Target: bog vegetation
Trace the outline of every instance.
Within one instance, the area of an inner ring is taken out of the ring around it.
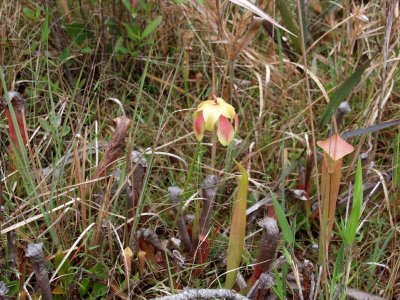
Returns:
[[[399,156],[400,150],[399,4],[397,0],[311,1],[184,0],[146,1],[138,0],[92,1],[44,0],[0,1],[0,240],[0,299],[284,299],[394,299],[400,296],[399,198],[400,192]]]

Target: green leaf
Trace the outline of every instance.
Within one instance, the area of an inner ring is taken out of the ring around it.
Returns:
[[[96,278],[104,280],[108,278],[108,270],[106,265],[100,262],[96,264],[91,268],[91,271]]]
[[[344,254],[345,245],[343,242],[342,244],[338,251],[334,268],[332,279],[336,281],[343,275],[344,271],[343,272]]]
[[[66,127],[63,127],[61,132],[61,136],[64,137],[70,133],[71,131],[70,127],[68,126],[64,126]]]
[[[83,48],[79,51],[83,54],[90,54],[92,50],[90,47],[85,47]]]
[[[82,279],[78,284],[80,285],[78,290],[81,297],[83,297],[88,293],[90,281],[88,278],[82,278]]]
[[[107,286],[99,282],[95,282],[93,285],[93,290],[91,294],[91,298],[92,297],[95,299],[99,299],[107,294],[109,290]]]
[[[61,53],[59,57],[60,62],[63,63],[70,57],[70,50],[69,48],[65,48]]]
[[[128,53],[128,49],[123,46],[124,45],[124,41],[123,37],[119,37],[116,42],[115,45],[115,53],[120,54],[126,54]]]
[[[45,119],[43,118],[39,118],[38,120],[40,125],[46,133],[50,133],[52,129],[49,122]]]
[[[342,101],[344,101],[351,93],[353,89],[359,82],[363,74],[370,64],[371,60],[368,60],[340,85],[337,89],[333,94],[330,101],[323,114],[319,121],[319,124],[321,127],[329,122]]]
[[[343,267],[344,263],[344,251],[346,247],[346,243],[342,243],[336,256],[336,260],[330,283],[330,286],[329,299],[334,299],[335,297],[335,293],[337,293],[338,285],[338,284],[343,276],[344,275],[344,271]]]
[[[49,36],[49,14],[48,7],[46,7],[45,21],[44,22],[41,34],[41,40],[43,44],[46,44],[48,40]]]
[[[24,7],[22,10],[24,16],[30,19],[30,20],[34,20],[35,18],[35,13],[32,9],[28,7]]]
[[[245,169],[239,163],[235,161],[236,164],[242,175],[238,179],[238,187],[237,198],[234,205],[231,221],[231,228],[230,232],[227,256],[227,275],[225,285],[225,289],[231,289],[234,285],[236,280],[238,269],[240,265],[242,255],[244,248],[246,221],[247,196],[248,188],[248,175]]]
[[[130,40],[134,42],[135,42],[139,41],[141,37],[140,36],[140,29],[138,25],[132,25],[132,26],[128,24],[124,23],[124,25],[127,31],[127,35]]]
[[[281,276],[276,268],[274,268],[274,276],[276,284],[276,285],[271,287],[276,296],[281,300],[285,299],[284,294],[284,290],[283,286],[284,284],[282,279]]]
[[[39,5],[36,9],[35,14],[35,19],[38,19],[39,18],[41,14],[41,9]]]
[[[291,265],[293,264],[293,261],[291,256],[287,249],[284,247],[283,246],[282,252],[288,264]]]
[[[14,281],[10,281],[8,277],[6,277],[0,276],[0,281],[3,281],[8,289],[8,291],[6,295],[10,297],[16,296],[20,290],[20,283],[18,280]],[[16,297],[12,299],[17,299]],[[7,298],[7,297],[5,298],[10,299],[12,298]]]
[[[344,227],[342,231],[343,237],[345,241],[348,245],[352,244],[355,238],[358,226],[359,226],[359,220],[361,216],[362,209],[363,195],[363,187],[362,172],[362,168],[360,158],[358,161],[355,180],[353,196],[353,200],[351,212],[347,223],[345,227]]]
[[[58,268],[65,256],[65,255],[62,250],[63,249],[58,249],[58,250],[55,255],[54,260],[54,264],[55,268]],[[70,267],[70,260],[67,259],[61,267],[58,273],[61,274],[67,274]]]
[[[277,219],[282,231],[283,238],[292,245],[293,245],[295,240],[294,235],[287,220],[284,212],[280,205],[277,201],[274,195],[271,193],[275,212]]]
[[[122,2],[128,11],[131,12],[132,10],[132,6],[130,0],[122,0]]]
[[[77,23],[73,23],[65,25],[65,29],[68,35],[72,38],[74,42],[78,44],[78,45],[85,41],[85,40],[90,39],[93,37],[93,33],[87,30],[86,31],[86,26],[85,24]]]
[[[141,35],[141,39],[143,39],[145,38],[155,31],[160,24],[162,20],[162,16],[158,16],[148,24],[144,30]]]

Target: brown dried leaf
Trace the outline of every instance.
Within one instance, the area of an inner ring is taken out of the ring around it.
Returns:
[[[121,154],[124,150],[126,145],[125,139],[127,135],[131,120],[125,116],[121,116],[114,119],[115,128],[115,132],[111,140],[108,145],[103,158],[98,166],[95,174],[95,178],[103,176],[104,172],[108,166],[112,164]]]
[[[244,33],[242,38],[238,41],[237,46],[234,52],[232,59],[234,59],[251,43],[258,32],[260,27],[261,27],[261,23],[256,21],[253,21],[248,27],[248,29],[246,33]]]

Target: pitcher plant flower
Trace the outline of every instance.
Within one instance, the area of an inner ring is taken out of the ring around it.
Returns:
[[[233,106],[227,103],[221,98],[214,96],[214,100],[208,100],[204,101],[198,105],[197,109],[194,113],[194,130],[197,140],[201,141],[204,136],[204,130],[213,131],[216,125],[217,127],[217,133],[218,139],[222,145],[227,146],[232,142],[234,135],[238,128],[238,117]],[[232,126],[232,122],[234,123],[234,127]]]

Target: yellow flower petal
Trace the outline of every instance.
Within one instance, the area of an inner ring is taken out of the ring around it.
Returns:
[[[232,120],[234,119],[236,113],[234,107],[230,105],[225,102],[224,102],[219,105],[218,106],[220,111],[222,115]]]
[[[197,109],[194,113],[194,129],[197,139],[201,140],[203,136],[205,130],[209,131],[213,131],[218,121],[218,131],[217,133],[221,144],[226,145],[232,141],[234,133],[237,129],[238,124],[237,115],[233,106],[225,102],[222,98],[218,98],[214,96],[214,100],[207,100],[202,102],[198,105]],[[230,122],[232,120],[235,124],[235,129]]]
[[[198,105],[198,109],[196,110],[202,110],[204,107],[217,105],[214,100],[207,100],[202,102]]]
[[[203,101],[203,102],[199,104],[197,111],[199,111],[203,110],[207,108],[211,108],[219,110],[221,114],[230,119],[233,119],[236,113],[234,107],[227,103],[221,98],[217,98],[217,102],[216,104],[215,100],[211,100]]]
[[[215,105],[213,106],[208,106],[204,107],[203,111],[203,115],[205,122],[205,129],[208,131],[212,131],[221,114],[221,113],[218,108],[219,107]]]

